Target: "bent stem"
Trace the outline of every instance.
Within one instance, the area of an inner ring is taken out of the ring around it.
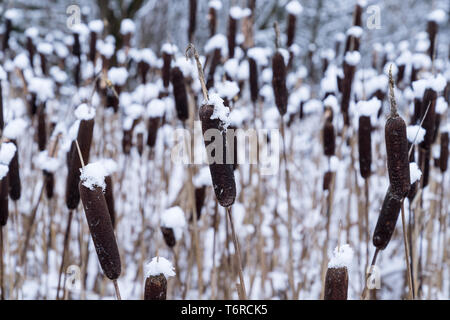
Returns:
[[[241,300],[247,300],[245,284],[243,274],[240,249],[239,243],[236,235],[233,220],[231,214],[231,207],[227,207],[226,212],[228,216],[230,222],[232,234],[236,257],[238,265],[238,269],[240,281],[240,283],[237,288],[238,288],[238,293]]]

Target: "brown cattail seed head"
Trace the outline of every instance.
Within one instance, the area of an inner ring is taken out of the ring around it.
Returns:
[[[275,99],[276,105],[279,111],[280,115],[284,115],[287,110],[287,104],[288,94],[286,84],[286,69],[283,56],[278,50],[274,55],[272,59],[272,67],[273,75],[272,84],[274,92]]]
[[[101,187],[94,187],[93,190],[89,189],[80,182],[79,187],[79,191],[84,208],[89,228],[99,261],[103,271],[109,279],[114,280],[120,276],[121,270],[121,264],[120,257],[112,224],[108,210],[107,204]]]
[[[156,276],[150,276],[146,278],[145,285],[144,300],[166,300],[167,286],[167,281],[166,277],[162,274],[160,274]]]
[[[230,59],[234,57],[236,41],[237,25],[237,20],[230,16],[229,17],[228,32],[227,36],[228,40],[228,55]]]
[[[326,275],[325,281],[324,300],[347,300],[348,284],[348,272],[346,267],[341,267],[339,268],[328,268]]]
[[[162,53],[163,63],[162,72],[163,84],[165,88],[168,88],[170,81],[170,76],[171,64],[172,56],[169,54],[165,52]]]
[[[327,120],[326,120],[324,125],[323,132],[324,153],[325,155],[329,157],[335,155],[335,133],[333,123]]]
[[[371,164],[372,160],[371,143],[371,121],[369,116],[359,116],[358,142],[359,158],[360,169],[360,173],[363,178],[368,178],[371,174]]]
[[[45,171],[44,170],[46,195],[48,199],[52,199],[53,198],[54,190],[54,186],[55,182],[54,178],[54,174],[50,172]]]
[[[219,119],[210,119],[214,112],[214,106],[210,104],[203,104],[199,111],[199,117],[202,123],[202,128],[203,136],[210,129],[222,131],[222,137],[223,149],[218,151],[223,151],[223,158],[220,164],[209,158],[209,164],[214,190],[217,198],[220,205],[224,207],[229,207],[234,203],[236,195],[236,188],[233,169],[233,164],[226,164],[226,136],[223,130],[221,120]],[[205,147],[208,148],[208,145],[214,141],[205,141]]]
[[[21,184],[20,173],[19,158],[19,154],[18,149],[17,149],[11,161],[9,165],[8,180],[9,178],[9,196],[10,196],[12,200],[16,201],[20,198],[21,194]],[[16,147],[17,148],[17,143],[15,140],[11,140],[11,144],[12,142]]]
[[[47,137],[46,122],[45,107],[45,103],[43,103],[38,109],[38,128],[37,132],[38,136],[38,145],[39,151],[43,151],[46,149]]]
[[[169,228],[161,226],[161,231],[163,235],[163,237],[167,245],[168,246],[172,248],[173,247],[176,245],[176,240],[174,232],[172,228]]]
[[[188,38],[189,42],[192,42],[193,40],[194,35],[196,27],[196,22],[197,4],[197,0],[190,0],[189,3],[189,19]]]
[[[406,130],[406,125],[403,119],[397,113],[396,103],[393,91],[394,87],[391,70],[390,73],[390,91],[391,111],[385,126],[385,135],[387,155],[387,164],[390,184],[392,189],[392,193],[401,198],[407,195],[410,187],[410,173],[409,168],[408,145]]]
[[[392,187],[390,187],[387,192],[385,198],[383,202],[382,208],[379,216],[377,222],[373,236],[373,242],[374,246],[381,250],[385,249],[389,242],[395,229],[396,223],[398,218],[402,203],[402,197],[394,193]]]
[[[440,148],[440,152],[439,165],[441,172],[445,172],[447,169],[448,164],[449,146],[449,132],[442,132],[440,136],[440,141],[441,143]]]
[[[114,229],[115,229],[116,225],[116,216],[114,199],[113,186],[112,177],[109,175],[105,177],[105,191],[104,195],[108,210],[111,222]]]
[[[4,173],[6,174],[1,178],[0,183],[0,227],[2,227],[6,225],[8,218],[9,214],[8,201],[8,194],[9,184],[8,173]]]
[[[251,99],[253,103],[257,102],[259,89],[258,88],[258,70],[256,62],[253,58],[249,58],[249,79],[250,87]]]
[[[188,103],[184,77],[182,72],[178,67],[172,68],[171,78],[175,100],[175,105],[178,117],[181,121],[185,121],[189,116],[188,111]]]
[[[156,142],[157,134],[161,119],[157,117],[155,118],[149,118],[148,123],[147,143],[147,145],[151,148],[153,148],[154,147]]]

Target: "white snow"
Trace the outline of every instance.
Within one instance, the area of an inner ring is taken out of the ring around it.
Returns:
[[[75,110],[74,113],[77,119],[80,120],[89,120],[94,118],[96,113],[94,108],[93,107],[89,107],[87,104],[83,103],[84,104],[80,104]]]
[[[428,83],[428,87],[439,93],[440,92],[444,90],[447,83],[446,79],[445,78],[442,74],[438,74],[436,77],[429,79]]]
[[[40,42],[37,46],[37,51],[42,54],[46,55],[50,55],[52,52],[53,48],[51,44],[47,42]]]
[[[173,44],[169,43],[165,43],[162,45],[161,52],[165,53],[169,55],[174,55],[178,50],[177,46]]]
[[[105,170],[106,172],[106,176],[109,176],[116,172],[118,170],[118,166],[117,162],[112,159],[101,159],[100,162]]]
[[[289,14],[294,15],[298,15],[303,12],[303,8],[300,3],[296,0],[292,0],[286,5],[286,9]]]
[[[412,85],[414,93],[415,98],[422,99],[426,88],[427,88],[427,80],[423,79],[421,79],[413,82]]]
[[[23,70],[29,67],[29,59],[26,53],[22,52],[15,57],[13,61],[15,66],[20,69]]]
[[[363,29],[361,27],[357,26],[351,26],[347,31],[347,35],[352,36],[356,38],[360,38],[363,33]]]
[[[17,149],[14,143],[10,142],[4,142],[1,144],[0,151],[0,163],[4,164],[5,165],[9,165],[10,162],[14,156],[17,150]]]
[[[330,159],[329,171],[334,172],[336,172],[338,169],[340,162],[339,158],[336,156],[331,156]]]
[[[219,0],[211,0],[210,2],[209,0],[208,6],[211,8],[215,9],[217,11],[221,10],[222,6],[222,2]]]
[[[271,50],[267,48],[259,47],[252,47],[254,48],[250,48],[247,52],[248,57],[254,59],[256,63],[260,66],[267,66],[269,63],[269,58],[271,54]]]
[[[53,81],[48,78],[44,78],[34,77],[29,80],[28,86],[28,90],[31,92],[36,93],[37,97],[39,101],[44,102],[54,97],[54,88]]]
[[[9,8],[11,9],[6,10],[4,14],[4,16],[5,18],[13,21],[20,18],[21,16],[21,11],[19,9],[13,8]]]
[[[163,257],[154,257],[151,261],[145,265],[145,274],[146,278],[150,277],[151,276],[157,276],[161,274],[162,274],[167,278],[171,277],[176,275],[172,263]]]
[[[46,172],[53,173],[57,171],[61,165],[61,161],[58,158],[50,157],[47,150],[43,150],[45,151],[40,152],[37,157],[35,163],[36,167],[37,167],[42,170],[45,170]]]
[[[115,85],[122,86],[126,83],[128,75],[127,69],[123,67],[112,67],[108,72],[108,79]]]
[[[0,180],[4,178],[8,173],[9,169],[8,165],[0,164]]]
[[[360,62],[361,56],[359,52],[357,51],[350,51],[346,53],[345,58],[345,62],[349,65],[355,66]]]
[[[131,19],[125,18],[127,19],[122,20],[120,28],[120,32],[123,36],[124,35],[131,33],[134,33],[136,28],[135,24]]]
[[[114,44],[107,42],[105,42],[100,40],[98,41],[97,42],[97,49],[100,53],[100,54],[104,56],[105,58],[110,59],[114,53],[115,48]]]
[[[151,118],[155,118],[162,117],[164,114],[166,107],[166,106],[163,100],[159,99],[152,99],[147,105],[147,116]]]
[[[102,20],[96,19],[98,20],[93,20],[89,22],[88,26],[91,31],[97,33],[102,33],[104,28],[104,25]]]
[[[344,244],[334,249],[333,256],[330,260],[328,264],[328,268],[344,268],[344,267],[348,269],[351,265],[353,258],[353,250],[350,246],[349,244]]]
[[[214,106],[214,111],[210,118],[211,119],[219,119],[222,123],[222,128],[226,130],[230,123],[229,120],[229,116],[230,110],[229,108],[224,106],[224,100],[217,94],[213,93],[209,96],[209,99],[208,103]]]
[[[424,138],[426,131],[426,130],[418,125],[409,125],[411,126],[407,126],[407,137],[409,142],[412,143],[418,144],[422,142]],[[416,137],[417,135],[417,139]]]
[[[225,99],[226,98],[229,100],[233,99],[239,92],[239,87],[236,82],[232,81],[227,81],[227,80],[223,82],[221,82],[216,84],[217,94],[218,92],[219,96]]]
[[[176,240],[180,240],[182,235],[183,230],[186,225],[186,221],[185,216],[183,210],[179,206],[175,206],[165,210],[161,216],[161,220],[160,223],[162,227],[170,228],[173,230]]]
[[[416,182],[417,181],[419,181],[422,175],[422,173],[418,166],[416,162],[412,162],[409,164],[410,170],[410,183],[412,184]]]
[[[237,6],[234,6],[230,8],[230,15],[233,19],[238,20],[247,17],[251,15],[251,10],[248,8],[244,8],[244,9]]]
[[[437,23],[442,23],[444,22],[446,18],[446,14],[444,10],[440,9],[439,9],[432,11],[429,15],[428,13],[427,19],[430,21],[434,21]]]
[[[204,49],[206,53],[210,53],[214,51],[216,49],[221,49],[221,54],[222,56],[226,56],[228,51],[227,44],[227,39],[225,35],[221,34],[216,34],[208,40],[204,48]]]
[[[360,115],[369,117],[377,113],[381,106],[381,101],[379,100],[375,97],[374,96],[371,100],[365,101],[358,101],[357,105],[356,106]]]
[[[25,30],[25,35],[30,38],[33,39],[37,37],[38,37],[39,33],[39,30],[35,27],[30,27]]]
[[[278,51],[283,57],[285,65],[286,66],[288,65],[290,56],[289,51],[283,48],[279,48]]]
[[[21,118],[17,118],[7,123],[4,129],[3,134],[6,138],[14,140],[21,136],[27,127],[28,125],[26,121]]]
[[[444,97],[441,96],[437,98],[436,103],[436,108],[435,106],[436,113],[440,114],[440,115],[444,114],[448,107],[448,106],[447,102],[446,102]]]
[[[105,177],[109,174],[101,162],[93,162],[93,163],[86,164],[84,168],[80,169],[81,172],[80,179],[83,185],[91,190],[95,190],[95,187],[100,187],[104,191],[106,186]]]
[[[194,178],[193,181],[194,186],[198,188],[200,187],[207,186],[211,186],[212,184],[211,175],[210,170],[208,166],[203,166],[205,167],[202,167]]]

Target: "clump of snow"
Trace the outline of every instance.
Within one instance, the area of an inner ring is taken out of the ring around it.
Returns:
[[[230,8],[230,15],[233,19],[238,20],[247,17],[251,15],[251,11],[249,8],[245,8],[243,9],[237,6],[234,6]]]
[[[11,8],[5,11],[4,16],[5,18],[10,20],[13,21],[20,18],[21,14],[21,11],[18,9],[15,8]]]
[[[218,83],[216,86],[217,92],[221,97],[226,98],[230,100],[236,96],[239,92],[240,90],[238,85],[233,81],[223,81],[225,82]]]
[[[4,129],[3,134],[6,138],[13,140],[17,139],[24,131],[27,126],[28,125],[26,121],[21,118],[17,118],[17,119],[12,120],[8,123]]]
[[[211,0],[210,2],[209,0],[208,6],[211,8],[215,9],[217,11],[221,10],[222,6],[222,2],[219,0]]]
[[[0,180],[4,178],[8,173],[9,169],[8,165],[0,164]]]
[[[337,113],[339,110],[339,106],[337,98],[333,95],[329,95],[323,102],[323,105],[326,107],[330,107],[333,111],[333,113]]]
[[[361,56],[359,52],[357,51],[350,51],[346,53],[345,58],[345,62],[349,65],[355,66],[360,62]]]
[[[112,175],[113,173],[117,171],[118,167],[117,162],[112,159],[103,159],[100,161],[104,168],[106,172],[106,176]]]
[[[80,179],[83,185],[91,190],[95,190],[95,187],[100,187],[104,191],[106,186],[105,179],[108,173],[105,168],[101,162],[94,162],[86,165],[84,168],[80,169],[81,172]]]
[[[358,101],[357,105],[356,106],[358,110],[360,115],[365,116],[369,116],[369,117],[375,114],[377,114],[378,111],[381,106],[381,101],[379,100],[375,97],[374,96],[371,100],[367,101]]]
[[[102,20],[96,19],[98,20],[93,20],[89,22],[88,26],[91,31],[96,33],[100,33],[103,32],[104,25]]]
[[[334,249],[333,256],[330,260],[328,264],[328,268],[344,268],[344,267],[348,269],[350,267],[353,257],[353,249],[348,244],[344,244]]]
[[[290,56],[289,51],[283,48],[279,48],[278,51],[283,57],[285,65],[286,66],[288,65]]]
[[[422,175],[422,173],[418,166],[416,162],[412,162],[409,164],[410,170],[410,183],[412,184],[416,182],[417,181],[419,181]]]
[[[134,33],[136,28],[135,24],[131,19],[125,18],[127,19],[122,20],[120,28],[120,33],[123,35]]]
[[[166,108],[166,106],[163,100],[159,99],[152,99],[147,105],[147,116],[151,118],[158,118],[163,116]]]
[[[162,227],[169,228],[173,230],[176,240],[181,239],[183,229],[186,225],[186,221],[185,216],[183,210],[179,206],[175,206],[164,211],[161,217],[161,221],[160,223]]]
[[[123,67],[112,67],[108,72],[108,79],[115,85],[122,86],[126,83],[128,75],[127,69]]]
[[[162,45],[161,52],[165,53],[169,55],[174,55],[178,50],[177,46],[173,44],[169,43],[166,43]]]
[[[317,113],[317,112],[321,111],[323,106],[321,101],[317,99],[310,99],[304,103],[303,110],[305,114]]]
[[[1,65],[0,68],[0,80],[5,80],[7,79],[7,75],[5,71]]]
[[[16,67],[22,70],[28,68],[29,64],[29,59],[26,53],[23,52],[19,54],[14,58],[13,62]]]
[[[417,54],[413,54],[412,59],[413,65],[415,69],[422,69],[422,68],[426,69],[430,67],[431,65],[431,61],[430,57],[426,54],[422,53],[415,53]],[[428,47],[425,49],[426,50]]]
[[[413,82],[412,83],[413,90],[415,98],[422,99],[426,88],[427,86],[427,80],[423,79],[421,79]]]
[[[329,171],[334,172],[336,172],[338,170],[339,164],[340,162],[338,157],[336,156],[331,156],[330,159],[329,167]]]
[[[61,164],[60,160],[56,158],[50,157],[47,150],[43,150],[45,151],[40,152],[37,157],[36,160],[36,167],[47,172],[52,173],[56,172],[60,166]]]
[[[54,97],[53,81],[51,79],[45,78],[34,77],[29,80],[28,88],[30,92],[36,93],[37,97],[39,101],[44,102]]]
[[[89,120],[94,118],[96,113],[94,108],[88,106],[88,105],[84,103],[82,104],[81,104],[76,108],[74,113],[77,119],[80,120]]]
[[[409,142],[417,144],[422,142],[424,138],[426,131],[426,130],[418,125],[411,125],[407,127],[407,137]]]
[[[448,106],[447,102],[446,102],[444,97],[441,96],[437,98],[436,103],[436,113],[440,114],[440,115],[444,114],[448,107]]]
[[[10,142],[5,142],[1,144],[0,151],[0,163],[4,164],[5,165],[9,165],[10,162],[14,156],[17,150],[17,148],[14,143]]]
[[[296,0],[292,0],[286,5],[286,9],[289,14],[294,15],[299,15],[303,10],[303,8],[300,3]]]
[[[352,36],[356,38],[360,38],[363,32],[363,29],[361,27],[357,26],[353,26],[347,30],[347,35]]]
[[[227,54],[227,37],[222,34],[216,34],[208,40],[204,48],[206,53],[210,53],[216,49],[221,49],[221,55],[224,56]]]
[[[105,42],[100,40],[98,41],[97,42],[97,48],[101,55],[108,59],[110,59],[114,53],[115,48],[114,44],[113,44],[109,42]]]
[[[151,261],[145,265],[145,274],[146,278],[150,277],[151,276],[157,276],[161,274],[163,274],[166,278],[171,277],[176,275],[174,268],[171,262],[166,259],[162,257],[154,257]]]
[[[53,49],[51,44],[47,42],[40,42],[37,46],[37,51],[42,54],[46,55],[50,55],[51,54]]]
[[[26,37],[28,37],[32,39],[37,38],[39,34],[39,30],[35,27],[30,27],[26,29],[25,32]]]
[[[446,14],[444,10],[440,9],[439,9],[432,11],[429,15],[428,13],[427,19],[430,21],[435,21],[436,23],[440,23],[444,22],[446,18]]]
[[[446,86],[447,82],[444,76],[440,74],[437,75],[437,76],[428,80],[428,87],[432,89],[436,92],[440,92],[443,91]]]
[[[253,59],[258,65],[263,66],[267,66],[269,63],[269,57],[271,53],[270,49],[261,47],[252,47],[254,48],[250,48],[247,52],[248,57]]]
[[[200,187],[213,185],[212,184],[211,175],[209,168],[209,167],[204,166],[206,167],[202,167],[194,178],[193,181],[194,186],[198,188]]]
[[[214,111],[210,118],[211,119],[219,119],[222,123],[222,128],[226,130],[230,123],[229,118],[230,109],[229,108],[224,106],[224,100],[217,94],[214,93],[210,95],[209,100],[209,104],[213,105],[214,107]]]

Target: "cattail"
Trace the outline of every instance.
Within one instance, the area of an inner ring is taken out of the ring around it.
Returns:
[[[89,55],[89,59],[95,66],[96,51],[97,33],[93,31],[90,32],[90,36]]]
[[[221,49],[219,48],[215,48],[213,54],[213,58],[210,65],[207,81],[206,86],[208,89],[214,86],[214,79],[215,71],[220,62],[221,58]]]
[[[125,155],[129,155],[131,151],[132,143],[132,128],[131,128],[123,131],[122,142],[122,148],[123,152]]]
[[[303,10],[302,6],[300,4],[297,0],[292,0],[286,5],[286,9],[288,13],[287,34],[287,47],[289,47],[294,43],[296,26],[297,15],[299,15]]]
[[[206,191],[206,186],[203,186],[195,188],[195,196],[196,206],[197,220],[199,220],[201,216],[201,212],[205,201]]]
[[[215,193],[220,205],[227,208],[233,204],[236,196],[236,188],[233,170],[233,165],[227,164],[226,161],[226,136],[224,130],[224,122],[218,118],[212,118],[213,114],[215,114],[215,109],[225,108],[223,101],[218,95],[211,95],[210,102],[202,105],[199,111],[199,117],[202,123],[202,128],[203,136],[206,138],[205,134],[211,129],[217,131],[221,131],[222,139],[223,149],[219,150],[215,150],[214,154],[208,154],[208,160]],[[207,141],[205,138],[205,146],[208,151],[208,146],[214,141]]]
[[[188,112],[188,103],[186,90],[184,76],[181,70],[177,67],[172,69],[171,75],[171,79],[173,87],[173,91],[175,100],[175,105],[177,113],[178,118],[182,121],[186,121],[189,115]]]
[[[156,142],[157,134],[161,119],[157,117],[153,118],[149,118],[148,121],[148,127],[147,144],[150,148],[154,148]]]
[[[2,82],[0,79],[0,138],[3,133],[4,125],[4,119],[3,102],[3,97]]]
[[[371,126],[370,117],[366,116],[359,117],[358,140],[359,159],[360,169],[360,173],[362,177],[366,179],[370,176],[371,172],[372,153],[371,152],[371,130],[372,130]]]
[[[5,20],[5,25],[3,37],[3,52],[5,52],[9,47],[9,39],[12,28],[12,23],[11,19],[7,18]]]
[[[353,257],[353,251],[349,245],[345,244],[334,249],[334,254],[332,258],[329,262],[328,267],[325,278],[324,300],[347,300],[348,286],[348,267]]]
[[[38,136],[38,145],[39,151],[43,151],[46,149],[47,139],[46,121],[45,108],[45,103],[42,103],[40,107],[38,109],[38,128],[37,132]]]
[[[251,98],[252,102],[254,103],[257,101],[258,97],[259,88],[258,87],[258,69],[256,61],[252,58],[251,57],[248,59],[249,63],[249,79]]]
[[[436,43],[436,37],[438,30],[438,26],[437,22],[433,20],[429,20],[427,23],[427,31],[430,43],[429,45],[428,52],[429,57],[433,60],[434,59]]]
[[[235,19],[231,13],[231,9],[230,12],[228,23],[228,31],[227,35],[228,43],[228,55],[229,59],[234,58],[236,42],[237,24],[237,19]]]
[[[99,261],[103,271],[109,279],[114,280],[120,276],[121,270],[121,264],[119,252],[117,245],[113,227],[108,210],[108,207],[103,193],[105,186],[104,176],[101,175],[103,167],[98,163],[92,163],[83,168],[79,185],[79,190],[89,228]]]
[[[9,184],[9,196],[10,196],[12,200],[16,201],[20,198],[21,194],[21,184],[20,173],[19,158],[19,154],[16,140],[11,140],[11,144],[12,142],[16,148],[14,155],[9,164],[9,170],[8,174]]]
[[[392,185],[388,190],[384,199],[380,214],[378,218],[377,222],[373,236],[373,242],[374,246],[380,250],[385,249],[389,242],[395,229],[395,227],[400,211],[403,199],[402,200],[403,196],[400,196],[393,192]],[[408,165],[408,172],[409,170],[409,163]],[[409,179],[408,182],[409,185]]]
[[[166,88],[166,90],[169,86],[171,74],[171,65],[172,55],[165,51],[163,51],[162,54],[163,64],[162,71],[162,75],[164,88]]]
[[[188,38],[189,42],[192,42],[193,40],[194,35],[196,27],[196,22],[197,4],[197,0],[190,0],[189,3],[189,19]]]
[[[172,228],[163,227],[161,226],[160,228],[164,239],[167,246],[171,247],[171,248],[175,246],[176,242],[176,240],[174,232]]]
[[[335,134],[334,127],[332,122],[328,120],[325,120],[325,123],[323,129],[323,138],[324,150],[324,154],[329,157],[335,155]]]
[[[392,189],[392,193],[400,199],[407,195],[410,187],[409,156],[408,158],[408,143],[406,131],[406,125],[403,119],[397,114],[397,107],[394,94],[394,83],[392,77],[392,73],[390,68],[389,74],[390,96],[391,111],[385,126],[385,135],[387,155],[387,164],[390,184]]]
[[[107,175],[105,178],[105,193],[104,195],[108,210],[108,211],[113,228],[114,230],[116,226],[116,216],[114,200],[113,185],[112,179],[111,175]]]
[[[222,8],[222,4],[221,1],[213,0],[208,3],[209,7],[208,15],[209,25],[210,37],[212,37],[216,34],[217,22],[217,12]]]
[[[362,17],[363,9],[360,2],[357,2],[356,6],[355,4],[354,18],[353,25],[356,26],[362,27]]]
[[[422,185],[420,186],[423,188],[427,186],[429,181],[430,163],[431,155],[431,151],[430,149],[426,149],[420,148],[419,151],[419,164],[423,171]]]
[[[344,78],[342,81],[342,94],[341,109],[343,116],[344,120],[344,124],[348,126],[350,125],[349,108],[351,95],[352,85],[356,67],[360,60],[360,55],[358,51],[350,51],[346,52],[343,66],[344,74]]]
[[[440,138],[441,146],[440,144],[440,149],[439,166],[442,173],[444,173],[447,169],[448,164],[449,146],[449,132],[447,131],[445,132],[441,132]]]
[[[278,50],[274,55],[272,59],[272,65],[273,75],[272,84],[275,98],[275,102],[279,112],[282,116],[286,113],[287,109],[287,104],[288,94],[286,84],[286,69],[283,56]]]
[[[331,171],[326,171],[324,175],[323,182],[323,190],[330,190],[330,187],[333,176],[333,172]]]
[[[436,110],[436,103],[437,95],[436,91],[431,88],[427,88],[424,93],[422,102],[421,117],[424,117],[422,126],[426,131],[424,139],[420,145],[421,148],[426,149],[430,149],[433,141],[434,130],[435,126]],[[428,111],[425,116],[426,109],[428,109]]]
[[[78,151],[76,147],[75,140],[72,143],[69,159],[68,174],[66,182],[66,204],[69,210],[76,209],[79,203],[80,197],[78,185],[80,180],[80,171],[82,164],[80,161]],[[77,139],[84,163],[89,162],[89,155],[93,132],[94,124],[94,119],[95,112],[89,111],[86,104],[81,104],[75,112],[77,117],[81,119],[78,131]]]
[[[162,257],[154,257],[150,263],[146,267],[146,277],[144,293],[144,300],[166,300],[167,288],[167,278],[175,275],[172,265],[168,260]]]
[[[9,187],[8,170],[8,166],[3,164],[0,164],[0,227],[2,227],[6,225],[8,218],[9,214],[8,205],[8,191]]]
[[[138,132],[136,136],[137,141],[136,144],[137,149],[139,156],[142,156],[144,149],[144,137],[143,132]]]
[[[53,172],[49,172],[44,170],[45,184],[46,196],[48,199],[52,199],[54,194],[54,184],[55,186],[54,174]]]

